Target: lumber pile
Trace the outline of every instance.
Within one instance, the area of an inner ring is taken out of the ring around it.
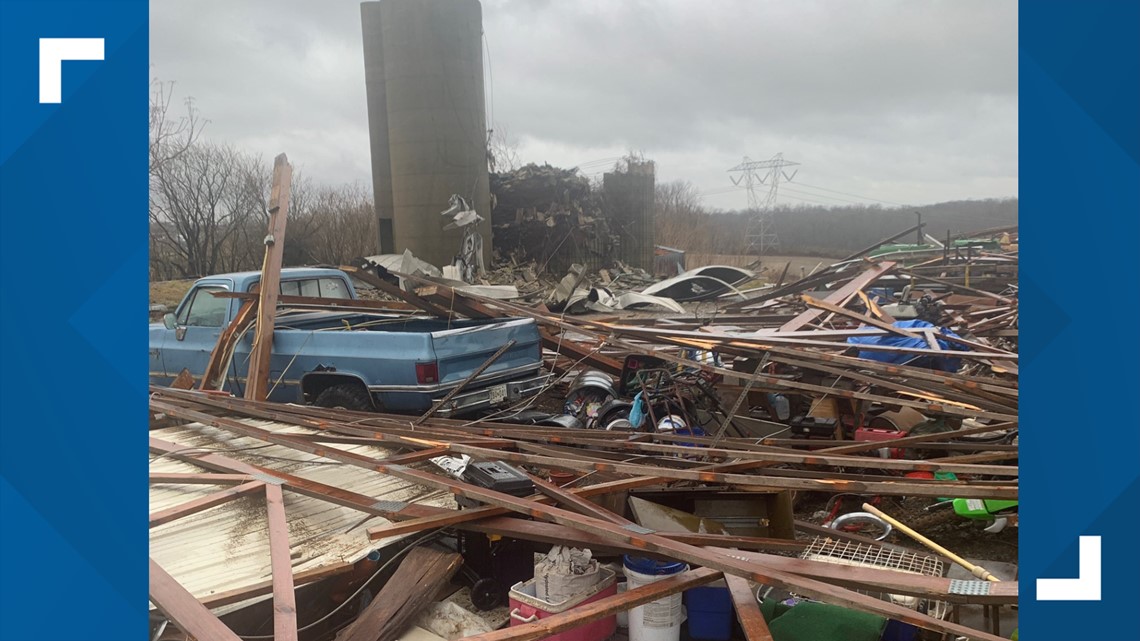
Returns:
[[[1016,466],[915,460],[897,460],[816,453],[758,445],[747,439],[726,437],[713,448],[710,438],[656,434],[630,439],[628,434],[480,422],[475,424],[432,418],[415,427],[407,416],[362,413],[216,397],[191,390],[152,389],[151,410],[195,422],[206,433],[289,447],[347,465],[359,466],[477,501],[485,507],[457,510],[390,502],[353,494],[351,488],[324,487],[267,466],[255,469],[287,490],[314,495],[393,521],[405,533],[451,528],[550,543],[572,542],[595,550],[675,558],[714,573],[723,573],[782,588],[817,599],[890,617],[932,630],[981,639],[999,638],[858,593],[855,589],[892,585],[892,592],[930,596],[961,603],[1015,603],[1016,583],[996,583],[982,596],[953,593],[948,580],[900,575],[886,570],[855,570],[777,556],[803,543],[720,535],[659,532],[636,526],[623,516],[586,500],[640,487],[679,486],[766,491],[794,488],[833,492],[867,492],[910,496],[1017,497]],[[505,461],[527,469],[538,478],[558,469],[586,473],[594,482],[570,489],[544,482],[537,483],[539,493],[529,497],[510,496],[447,476],[423,461],[442,452],[487,461]],[[932,481],[905,478],[894,473],[918,470],[955,471],[958,481]],[[153,451],[192,462],[203,460],[202,453],[152,442]],[[346,451],[344,444],[375,443],[378,456]],[[588,611],[602,616],[613,607],[630,607],[632,600],[615,600]],[[520,626],[490,638],[537,638]],[[291,426],[286,430],[259,427],[266,419]],[[227,471],[214,457],[208,467],[213,471]],[[697,448],[676,444],[681,438],[694,442]],[[929,443],[947,435],[918,437]],[[375,537],[389,536],[393,530],[374,532]],[[509,513],[533,519],[508,518]]]

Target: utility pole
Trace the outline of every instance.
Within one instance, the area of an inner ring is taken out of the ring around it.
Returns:
[[[750,216],[746,233],[748,243],[747,252],[765,256],[780,244],[773,225],[773,217],[781,179],[786,182],[790,182],[799,170],[794,170],[790,176],[784,169],[801,163],[784,160],[782,153],[778,153],[770,159],[762,161],[753,161],[744,156],[743,162],[728,170],[739,174],[730,177],[734,185],[744,184],[748,192],[749,212]],[[766,185],[768,189],[766,194],[758,194],[758,185]]]

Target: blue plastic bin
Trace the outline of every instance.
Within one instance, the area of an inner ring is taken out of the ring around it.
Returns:
[[[706,586],[690,589],[684,593],[688,619],[688,629],[690,637],[704,641],[727,641],[731,638],[733,615],[733,607],[731,597],[727,587]]]

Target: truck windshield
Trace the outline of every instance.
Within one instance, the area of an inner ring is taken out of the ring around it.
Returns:
[[[205,285],[197,288],[192,297],[181,311],[178,324],[185,326],[212,327],[220,327],[225,321],[228,303],[228,299],[213,296],[211,292],[227,291],[226,287],[214,285]]]

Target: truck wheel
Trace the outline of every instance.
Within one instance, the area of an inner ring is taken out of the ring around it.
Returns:
[[[366,388],[358,384],[339,384],[328,387],[318,394],[313,404],[320,407],[361,411],[374,411],[375,408],[372,401],[371,395]]]

